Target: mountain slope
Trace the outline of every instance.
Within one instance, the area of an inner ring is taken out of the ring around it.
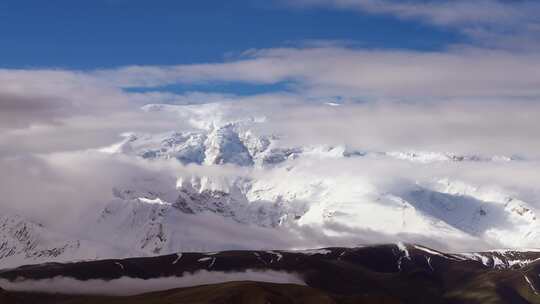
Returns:
[[[537,278],[540,270],[540,251],[506,252],[492,252],[461,254],[448,254],[417,245],[399,243],[395,244],[350,248],[329,248],[300,251],[233,251],[206,253],[181,253],[157,257],[94,261],[64,264],[47,264],[21,267],[0,272],[0,286],[9,290],[24,290],[25,283],[36,291],[49,289],[56,290],[71,279],[79,282],[85,292],[96,293],[91,291],[99,285],[97,280],[107,280],[105,285],[109,291],[118,289],[126,279],[135,290],[124,290],[128,294],[144,292],[144,284],[160,282],[157,289],[192,286],[198,282],[226,282],[267,274],[270,283],[281,275],[295,276],[311,289],[308,294],[326,297],[338,301],[365,299],[385,299],[400,303],[540,303],[540,297],[537,293],[540,282]],[[287,294],[291,287],[275,285],[277,294]],[[219,290],[225,285],[203,286],[211,293]],[[240,284],[239,291],[249,293],[252,287]],[[233,303],[230,298],[221,303]]]
[[[35,303],[38,299],[40,303],[71,304],[88,303],[121,304],[153,303],[158,304],[191,303],[207,304],[214,303],[224,304],[228,303],[235,304],[287,304],[291,303],[302,304],[342,304],[353,303],[357,304],[370,303],[385,303],[389,304],[401,302],[388,296],[372,296],[368,295],[354,296],[339,296],[328,294],[316,289],[305,286],[241,281],[176,289],[133,296],[120,297],[55,295],[30,293],[10,293],[0,294],[0,302],[8,304],[26,304]]]

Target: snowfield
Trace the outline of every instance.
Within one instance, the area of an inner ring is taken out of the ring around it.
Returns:
[[[289,145],[286,139],[287,134],[266,134],[259,129],[269,120],[263,116],[232,112],[219,103],[187,106],[159,105],[146,105],[143,110],[154,114],[163,112],[189,122],[191,128],[161,133],[124,132],[122,140],[110,146],[98,148],[87,153],[113,158],[130,159],[153,166],[169,166],[177,174],[136,177],[110,187],[111,198],[98,209],[88,211],[69,228],[51,227],[21,216],[4,213],[0,219],[0,264],[3,268],[32,263],[115,257],[159,255],[192,250],[204,251],[232,249],[297,249],[336,245],[356,245],[360,243],[396,241],[421,242],[439,248],[449,240],[464,246],[452,250],[533,247],[540,245],[540,227],[537,219],[538,207],[533,189],[519,189],[501,184],[476,183],[455,172],[463,170],[481,170],[485,165],[500,167],[532,163],[536,161],[513,156],[462,154],[426,151],[375,151],[342,145]],[[485,257],[477,255],[466,257],[488,263]]]

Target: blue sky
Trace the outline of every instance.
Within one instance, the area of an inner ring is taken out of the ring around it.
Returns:
[[[123,0],[0,0],[0,80],[6,95],[37,94],[42,98],[45,91],[50,91],[51,99],[57,104],[61,98],[68,104],[72,102],[72,91],[79,92],[86,87],[92,94],[104,92],[128,93],[122,99],[137,98],[135,103],[186,102],[186,95],[193,92],[244,96],[267,95],[292,95],[301,100],[342,100],[346,102],[387,100],[424,101],[456,99],[480,100],[501,99],[536,99],[539,95],[540,13],[540,2],[531,0],[407,0],[242,0],[223,1]],[[87,97],[92,107],[96,99]],[[107,105],[113,103],[108,98],[102,104]]]
[[[346,41],[360,48],[430,50],[440,50],[451,44],[467,41],[466,37],[454,29],[429,25],[417,20],[405,20],[390,15],[366,13],[350,10],[333,10],[322,7],[292,8],[277,2],[250,0],[217,1],[205,0],[196,1],[102,0],[83,1],[63,0],[5,0],[0,2],[0,68],[53,68],[84,69],[107,68],[129,65],[167,65],[214,62],[235,58],[245,50],[303,45],[311,41]]]

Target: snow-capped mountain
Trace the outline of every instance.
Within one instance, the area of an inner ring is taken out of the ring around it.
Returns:
[[[138,156],[147,159],[177,159],[181,164],[217,165],[230,164],[247,167],[256,165],[261,166],[276,164],[301,153],[302,148],[284,148],[274,147],[277,142],[276,137],[256,136],[250,131],[242,131],[238,124],[230,123],[221,126],[214,126],[207,130],[180,132],[173,132],[162,134],[147,134],[139,135],[131,133],[124,134],[125,139],[113,146],[102,148],[101,151],[109,153],[119,153]]]
[[[184,164],[196,164],[215,165],[230,164],[247,167],[276,165],[289,159],[293,159],[301,155],[328,158],[348,158],[393,159],[421,163],[452,162],[503,162],[518,161],[522,159],[516,156],[500,156],[468,155],[446,152],[406,151],[392,151],[388,152],[374,151],[364,151],[341,146],[318,145],[314,146],[283,146],[278,135],[256,135],[250,129],[246,129],[246,123],[227,123],[221,126],[213,125],[208,129],[182,132],[171,132],[160,134],[140,134],[129,133],[123,134],[124,138],[121,142],[108,147],[100,148],[101,152],[135,155],[147,159],[175,159]]]
[[[0,248],[0,259],[4,262],[11,259],[16,259],[19,261],[26,259],[30,260],[37,259],[53,259],[59,256],[78,249],[81,244],[77,241],[70,241],[62,238],[62,236],[54,234],[41,225],[27,220],[17,215],[4,215],[0,216],[0,237],[1,241]]]
[[[132,254],[116,246],[103,242],[98,242],[90,241],[86,239],[73,237],[66,231],[60,232],[52,230],[42,224],[24,218],[18,215],[10,214],[3,214],[0,218],[0,265],[5,268],[26,264],[31,264],[48,262],[53,261],[68,261],[92,259],[107,257],[119,257]]]
[[[143,107],[148,112],[173,114],[190,123],[190,130],[174,130],[162,133],[125,133],[122,140],[113,145],[100,148],[97,153],[131,158],[147,163],[162,162],[179,165],[180,170],[194,166],[204,169],[242,169],[243,174],[218,176],[190,173],[171,176],[166,180],[145,177],[126,181],[121,185],[111,185],[112,198],[102,208],[86,212],[77,227],[64,231],[56,229],[54,233],[41,224],[35,224],[18,216],[1,218],[2,230],[0,237],[0,261],[4,267],[37,262],[165,254],[189,250],[217,250],[256,247],[261,248],[294,243],[296,248],[323,245],[328,235],[341,242],[390,241],[400,238],[467,241],[497,247],[533,247],[540,242],[540,225],[537,219],[538,210],[534,203],[503,187],[493,188],[443,176],[435,176],[422,180],[410,179],[399,182],[399,186],[389,186],[371,177],[369,165],[389,162],[405,166],[405,171],[420,170],[425,166],[491,163],[502,166],[508,163],[527,161],[516,157],[470,155],[445,152],[389,152],[354,149],[344,145],[319,145],[289,146],[283,138],[287,134],[266,134],[257,128],[267,120],[263,117],[233,112],[218,103],[194,106],[150,105]],[[362,231],[376,231],[376,239],[365,239],[359,236]],[[354,166],[361,172],[347,170],[350,161],[361,161]],[[245,235],[230,237],[231,233],[245,230]],[[278,240],[284,233],[292,240]],[[219,228],[205,227],[219,222]],[[244,243],[244,237],[252,237],[249,243]]]

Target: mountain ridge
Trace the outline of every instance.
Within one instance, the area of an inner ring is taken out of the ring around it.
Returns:
[[[191,287],[199,281],[193,278],[202,275],[206,282],[219,283],[211,280],[221,276],[222,282],[241,281],[255,274],[260,279],[266,272],[268,283],[279,279],[280,274],[297,277],[300,281],[294,284],[305,285],[331,297],[355,299],[362,296],[393,299],[399,303],[487,303],[539,303],[540,298],[537,294],[540,282],[537,278],[540,273],[540,251],[504,251],[460,254],[440,252],[421,245],[399,243],[347,248],[337,247],[295,251],[272,250],[260,251],[233,251],[198,253],[186,252],[154,257],[90,261],[61,264],[51,263],[24,266],[0,271],[0,286],[12,291],[23,291],[26,283],[37,291],[36,286],[53,286],[75,281],[87,287],[88,293],[99,280],[104,280],[111,291],[117,285],[129,278],[132,286],[140,286],[158,280],[166,290],[168,286]],[[138,287],[127,294],[145,293]],[[45,285],[38,285],[41,281],[49,283]],[[218,285],[213,285],[209,290],[216,289]]]

